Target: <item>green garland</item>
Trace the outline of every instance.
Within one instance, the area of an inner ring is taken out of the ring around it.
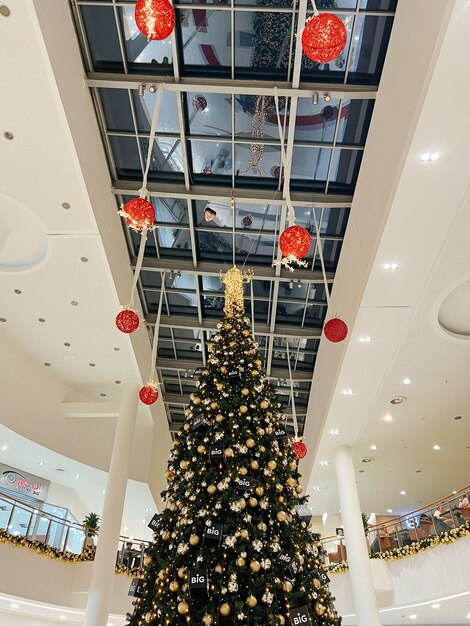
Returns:
[[[20,535],[16,536],[11,534],[5,529],[0,529],[0,542],[5,544],[9,543],[18,547],[26,547],[38,553],[51,559],[59,560],[63,562],[72,563],[85,562],[94,560],[96,548],[92,546],[87,547],[81,554],[77,554],[66,551],[50,546],[39,540],[32,540]]]

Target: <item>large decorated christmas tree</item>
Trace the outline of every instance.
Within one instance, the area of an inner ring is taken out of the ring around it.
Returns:
[[[329,579],[323,568],[323,555],[318,536],[311,533],[308,527],[309,516],[300,484],[296,456],[287,435],[281,408],[272,385],[267,381],[248,318],[244,316],[242,271],[232,267],[225,275],[225,318],[219,323],[209,346],[210,356],[186,411],[186,420],[171,452],[167,472],[168,488],[162,495],[167,506],[156,522],[153,542],[145,558],[145,578],[140,582],[133,615],[128,618],[132,626],[220,625],[297,626],[340,624],[328,586]]]

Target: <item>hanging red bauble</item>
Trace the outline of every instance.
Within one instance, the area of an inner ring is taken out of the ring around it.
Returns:
[[[119,212],[125,219],[128,225],[135,230],[141,231],[145,228],[151,228],[155,221],[156,216],[154,207],[150,202],[143,198],[135,198],[129,201],[123,206]]]
[[[292,445],[293,450],[296,456],[299,460],[305,457],[307,453],[307,446],[301,441],[295,441]]]
[[[280,166],[272,166],[270,172],[272,177],[278,179],[279,179],[281,170]]]
[[[206,109],[207,105],[207,101],[205,97],[201,95],[200,95],[193,97],[193,105],[197,112],[202,112]]]
[[[213,170],[211,166],[205,166],[202,171],[203,174],[207,175],[211,175],[213,174]]]
[[[317,63],[326,63],[333,60],[339,56],[345,47],[347,40],[347,32],[344,24],[342,20],[334,14],[326,13],[319,13],[311,18],[307,23],[302,33],[302,44],[305,54],[313,61]]]
[[[135,7],[135,17],[136,25],[144,36],[149,40],[162,40],[168,37],[173,31],[175,23],[175,13],[173,7],[168,0],[138,0]]]
[[[117,316],[115,322],[118,329],[125,334],[129,334],[135,331],[139,326],[139,318],[136,312],[132,309],[128,307],[123,309]]]
[[[343,341],[346,337],[348,332],[348,328],[345,322],[338,318],[332,318],[325,324],[324,329],[324,333],[326,337],[330,342],[337,343]]]
[[[308,253],[311,245],[311,236],[307,230],[299,226],[295,225],[289,227],[281,234],[279,243],[281,251],[284,257],[289,257],[293,259],[300,259]]]
[[[157,384],[149,380],[146,385],[140,389],[139,396],[141,402],[147,405],[153,404],[157,401],[158,397],[158,391]]]

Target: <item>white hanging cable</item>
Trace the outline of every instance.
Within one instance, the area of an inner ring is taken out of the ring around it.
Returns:
[[[316,215],[316,210],[317,209],[313,208],[313,216],[315,224],[316,242],[317,251],[320,259],[321,266],[326,298],[328,309],[330,304],[330,298],[329,287],[325,267],[322,246],[320,235],[320,231],[318,221]]]
[[[255,341],[255,320],[254,299],[254,294],[253,281],[253,277],[250,281],[250,289],[251,307],[252,327],[252,333],[253,341]]]
[[[155,382],[157,351],[160,323],[161,319],[162,305],[164,299],[165,293],[165,271],[161,275],[161,288],[156,320],[154,328],[154,332],[152,345],[151,362],[149,381]]]
[[[281,163],[280,180],[282,180],[283,172],[285,177],[285,171],[287,167],[287,157],[285,145],[285,141],[284,128],[281,122],[279,103],[279,97],[277,87],[274,87],[274,97],[276,110],[276,114],[281,144]],[[291,201],[290,192],[290,179],[284,186],[287,206],[288,208],[287,219],[289,227],[295,225],[295,211]]]
[[[289,377],[291,393],[291,398],[292,414],[294,431],[294,435],[296,440],[298,439],[298,427],[296,411],[295,404],[294,392],[292,374],[291,369],[289,348],[289,344],[287,340],[286,341],[287,361],[288,365]]]
[[[147,180],[152,158],[152,150],[154,142],[163,93],[165,89],[165,82],[158,85],[149,138],[149,142],[145,169],[143,175],[143,179],[142,186],[139,192],[140,197],[146,199],[148,195],[147,184]],[[141,233],[141,237],[131,290],[130,305],[133,308],[138,279],[142,268],[148,232],[149,228],[144,228]]]
[[[312,7],[314,15],[315,16],[319,15],[319,12],[317,8],[315,0],[311,0]]]

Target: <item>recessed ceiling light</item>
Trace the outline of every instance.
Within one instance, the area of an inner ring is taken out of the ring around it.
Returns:
[[[374,444],[373,443],[370,447],[371,450],[377,450],[377,446]]]
[[[66,347],[70,347],[72,345],[68,342],[64,342],[64,346]]]
[[[319,491],[320,489],[320,487],[318,486],[313,486],[313,491]]]
[[[62,205],[63,208],[66,209],[70,209],[71,207],[71,205],[69,203],[65,202],[63,202]]]
[[[387,271],[397,271],[399,268],[399,264],[397,263],[388,263],[384,264],[384,269]]]
[[[435,603],[431,605],[431,608],[436,609],[440,608],[441,605],[439,603]]]
[[[116,380],[115,383],[115,384],[119,384],[117,385],[121,384],[121,381],[120,380]]]
[[[73,300],[69,303],[73,306],[77,306],[78,305],[78,301]]]
[[[369,463],[374,462],[375,459],[372,457],[366,457],[362,459],[361,458],[361,462],[366,464]]]
[[[3,445],[2,445],[1,449],[2,451],[6,451],[8,448],[9,447],[5,444]]]
[[[372,338],[369,336],[359,337],[359,342],[364,343],[368,343],[372,342]]]
[[[106,393],[100,393],[100,397],[106,397]]]
[[[9,17],[11,12],[10,11],[9,7],[5,5],[1,5],[0,8],[0,14],[5,17]]]
[[[85,263],[88,262],[88,258],[86,257],[81,257],[81,258],[80,260]]]
[[[403,490],[401,491],[400,492],[401,495],[406,495],[406,491]]]
[[[108,622],[107,625],[108,626],[113,626],[113,624]]]
[[[3,134],[5,139],[9,140],[13,140],[14,138],[14,134],[9,131],[5,131]]]
[[[392,509],[387,509],[387,513],[392,513]]]
[[[75,474],[75,479],[79,479],[80,477],[80,476],[78,473],[76,476]]]
[[[90,368],[91,367],[95,367],[97,365],[94,363],[89,363]]]
[[[455,490],[453,490],[452,493],[454,495],[458,492]]]
[[[103,495],[106,493],[104,489],[102,492]]]
[[[46,362],[43,364],[47,367],[50,367],[51,365],[51,363],[47,362]]]
[[[8,320],[5,318],[1,317],[0,320],[0,322],[5,322]]]
[[[431,153],[427,152],[427,153],[422,154],[420,158],[422,162],[437,162],[439,159],[439,155],[437,152]]]
[[[341,392],[343,396],[344,395],[350,396],[354,394],[354,391],[351,389],[345,389]]]
[[[120,351],[120,348],[118,347],[114,347],[114,351]]]
[[[45,465],[44,464],[43,460],[42,462],[41,460],[38,464],[41,466]]]
[[[124,527],[124,531],[128,531],[130,529],[127,527],[128,526]]]
[[[336,429],[332,430],[330,430],[330,434],[334,436],[338,436],[340,433],[340,431]]]
[[[411,380],[410,378],[406,378],[404,379],[403,380],[403,384],[407,385],[411,384]]]
[[[321,461],[320,464],[322,466],[327,466],[329,465],[329,461],[325,460],[326,461]]]
[[[20,607],[19,606],[17,603],[11,603],[10,606],[12,609],[16,609]]]
[[[417,619],[418,616],[415,614],[411,614],[413,615],[409,615],[409,619],[413,619],[411,620]]]
[[[392,398],[391,398],[389,402],[393,405],[396,406],[403,404],[406,402],[407,398],[403,396],[396,396]]]
[[[44,323],[46,321],[45,318],[38,318],[38,321],[42,323]]]
[[[65,615],[61,615],[60,614],[59,619],[64,620],[68,619],[67,618],[67,616]]]
[[[433,445],[433,450],[440,450],[440,446],[438,444],[434,444],[436,445]]]
[[[462,418],[462,416],[458,415],[460,416],[456,416],[455,415],[454,420],[461,420]]]
[[[384,421],[391,422],[393,421],[393,417],[389,414],[384,417]]]
[[[23,292],[19,289],[15,289],[14,292],[14,293],[19,295],[20,294]]]

